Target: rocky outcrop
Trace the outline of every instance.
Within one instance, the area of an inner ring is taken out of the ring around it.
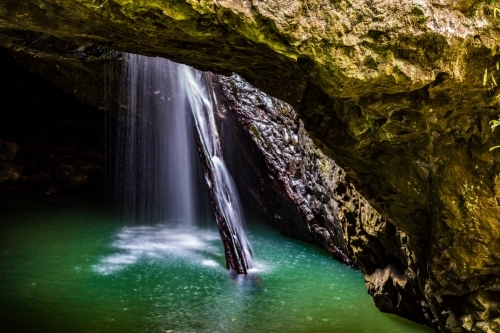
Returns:
[[[250,85],[237,75],[229,77],[212,76],[212,84],[218,97],[219,121],[223,139],[233,142],[226,147],[238,147],[225,153],[233,158],[242,158],[231,168],[240,188],[251,194],[245,201],[252,200],[267,213],[267,219],[284,235],[317,244],[327,249],[334,258],[346,264],[360,268],[365,273],[368,292],[373,295],[376,305],[383,311],[396,314],[421,323],[431,323],[435,318],[429,307],[421,285],[422,273],[418,276],[417,272],[425,272],[414,257],[406,234],[380,216],[358,192],[346,178],[345,172],[315,146],[307,134],[294,109],[288,104],[273,98]]]
[[[264,209],[268,221],[284,235],[324,246],[334,258],[349,265],[355,265],[347,255],[347,247],[344,240],[342,226],[337,219],[337,209],[347,209],[332,198],[332,188],[323,177],[319,170],[320,166],[324,169],[336,166],[317,149],[309,138],[292,107],[263,93],[250,85],[236,75],[226,78],[221,76],[211,75],[211,81],[217,100],[219,126],[223,140],[226,156],[231,156],[229,165],[240,189],[246,200],[254,201],[259,210]]]
[[[496,75],[497,49],[499,33],[491,5],[479,0],[370,1],[356,0],[281,3],[266,1],[183,1],[167,2],[152,0],[137,2],[121,0],[25,1],[5,0],[0,5],[1,44],[11,49],[26,52],[45,38],[71,42],[79,46],[68,51],[86,50],[89,42],[138,53],[162,55],[181,62],[220,72],[238,72],[255,85],[293,105],[303,121],[305,128],[322,151],[337,161],[360,192],[388,221],[404,233],[418,268],[417,275],[430,308],[442,330],[487,330],[500,314],[489,300],[495,298],[500,270],[499,185],[500,155],[487,149],[500,141],[497,133],[491,133],[488,122],[500,113],[497,103],[498,89],[489,77],[485,88],[482,81],[485,70]],[[89,54],[89,64],[102,57]],[[43,54],[53,54],[51,48],[40,50]],[[38,37],[26,40],[27,31]]]

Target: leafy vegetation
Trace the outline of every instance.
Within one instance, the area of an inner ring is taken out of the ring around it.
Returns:
[[[493,133],[496,127],[500,126],[500,118],[496,120],[491,120],[489,123]],[[491,151],[497,148],[500,148],[500,145],[496,145],[498,146],[491,147],[489,150]]]
[[[488,74],[488,68],[486,68],[483,78],[483,86],[486,86],[488,84],[489,80],[494,87],[498,86],[497,82],[495,78],[494,72],[500,72],[500,63],[498,59],[494,68]],[[489,8],[492,13],[494,18],[500,17],[500,8],[493,4],[500,2],[500,0],[485,0]],[[500,126],[500,115],[499,118],[489,122],[492,132],[494,131],[496,127]],[[492,52],[492,56],[495,56],[500,49],[499,47],[495,47]],[[500,148],[500,145],[490,147],[489,152],[495,149]]]
[[[495,72],[500,72],[500,63],[497,59],[495,66],[488,71],[488,66],[485,70],[483,78],[483,86],[486,86],[490,82],[494,86],[498,86],[497,80],[495,78]],[[500,0],[485,0],[488,5],[487,10],[492,14],[494,18],[500,17],[500,7],[495,6],[494,4],[500,2]],[[493,57],[500,53],[500,47],[498,46],[493,48],[492,53]]]

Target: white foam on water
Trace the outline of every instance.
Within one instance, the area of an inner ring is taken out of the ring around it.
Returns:
[[[247,271],[251,274],[260,273],[266,273],[272,271],[272,267],[267,264],[266,263],[259,260],[256,260],[253,262],[254,266],[250,269]]]
[[[203,265],[206,266],[215,267],[220,265],[216,262],[217,261],[212,260],[204,260],[200,263]]]
[[[161,224],[153,226],[125,227],[119,230],[115,236],[116,240],[111,245],[118,252],[102,258],[98,264],[92,266],[93,270],[98,273],[106,275],[121,270],[142,260],[156,261],[169,264],[168,263],[181,259],[190,264],[207,266],[212,267],[222,267],[218,262],[209,258],[218,257],[224,258],[217,232],[211,230],[196,228],[174,228]]]

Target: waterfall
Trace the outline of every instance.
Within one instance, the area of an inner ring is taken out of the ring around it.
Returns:
[[[177,64],[158,58],[153,58],[130,54],[124,54],[123,59],[119,101],[120,105],[115,133],[116,142],[114,164],[114,182],[116,205],[126,221],[148,222],[169,221],[192,227],[196,218],[197,206],[202,205],[202,197],[197,195],[198,190],[196,186],[197,168],[196,144],[190,111],[188,107],[188,93],[181,83],[183,79]]]
[[[154,58],[131,54],[123,54],[118,110],[114,116],[116,120],[113,127],[114,145],[114,160],[112,168],[115,204],[126,221],[152,222],[167,221],[184,226],[194,226],[208,204],[209,194],[226,255],[227,267],[239,273],[246,273],[248,268],[252,267],[250,246],[243,230],[244,222],[235,185],[225,165],[214,116],[215,97],[210,92],[206,74],[189,67],[160,58]],[[202,168],[204,173],[205,184],[203,184]]]
[[[252,267],[252,251],[243,229],[243,217],[235,184],[224,162],[214,114],[217,105],[215,96],[208,91],[208,75],[183,65],[184,81],[188,86],[190,104],[194,117],[201,160],[205,170],[206,183],[209,189],[220,234],[225,247],[227,267],[241,273],[247,273],[247,269]]]

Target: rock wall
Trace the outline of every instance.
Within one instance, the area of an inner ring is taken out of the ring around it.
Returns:
[[[489,80],[486,88],[481,81],[486,68],[495,75],[500,30],[492,5],[480,0],[409,0],[269,1],[179,0],[175,1],[83,0],[5,0],[0,3],[1,44],[14,50],[25,51],[45,38],[71,42],[79,47],[67,51],[78,53],[90,42],[120,50],[150,55],[158,55],[221,73],[238,72],[251,83],[294,106],[304,123],[305,128],[320,149],[342,166],[351,181],[377,211],[409,237],[413,251],[426,275],[425,291],[443,330],[468,314],[469,306],[456,305],[458,299],[495,298],[500,272],[499,184],[500,154],[487,150],[500,142],[499,133],[491,133],[488,122],[498,116],[498,87]],[[493,322],[500,315],[493,305],[480,305],[476,307],[465,327],[486,327],[482,322]],[[45,55],[53,52],[49,48],[42,50]],[[92,61],[99,57],[91,54]]]
[[[102,182],[103,162],[103,143],[104,113],[90,106],[77,101],[74,97],[67,95],[59,88],[35,74],[30,73],[16,62],[7,52],[0,50],[0,69],[3,74],[0,83],[0,98],[1,102],[0,115],[0,194],[2,198],[20,189],[31,191],[46,195],[51,195],[61,192],[92,189],[99,190],[103,188],[98,185]]]
[[[84,86],[85,82],[98,82],[106,71],[99,71],[109,60],[91,41],[117,49],[167,56],[175,60],[220,72],[238,71],[253,84],[293,104],[316,145],[341,165],[349,179],[363,195],[403,236],[389,228],[381,233],[407,246],[414,278],[418,281],[418,291],[433,314],[426,319],[444,331],[493,331],[500,315],[496,304],[500,266],[499,189],[500,155],[487,150],[500,142],[499,134],[491,132],[487,122],[500,114],[497,103],[498,88],[489,81],[485,89],[481,81],[485,69],[494,70],[498,56],[491,53],[498,43],[498,30],[492,9],[482,1],[340,1],[333,3],[298,3],[297,12],[287,12],[289,7],[263,2],[177,2],[75,1],[60,2],[45,0],[33,4],[8,0],[0,4],[1,44],[15,51],[31,66],[30,56],[39,56],[43,68],[31,68],[42,72],[69,89],[89,93],[93,85]],[[401,267],[387,263],[372,280],[389,281],[397,291],[401,283]],[[63,82],[73,66],[80,79]],[[98,94],[89,94],[83,99],[96,100]],[[305,40],[293,39],[303,33]]]

